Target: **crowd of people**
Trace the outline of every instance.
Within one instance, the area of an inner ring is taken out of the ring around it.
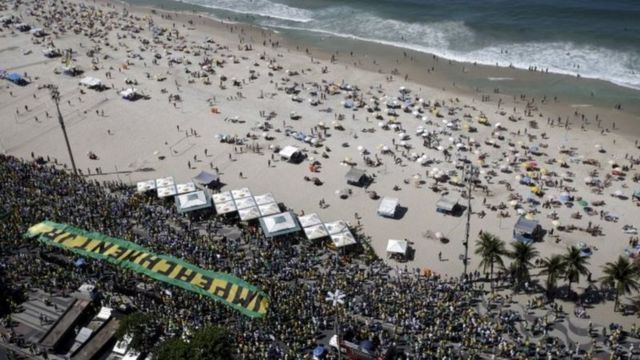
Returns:
[[[222,324],[232,333],[238,358],[303,358],[310,355],[313,348],[333,335],[337,310],[341,335],[357,344],[368,339],[382,352],[393,349],[396,354],[409,358],[455,358],[494,354],[516,358],[533,356],[560,358],[575,350],[558,340],[533,341],[533,335],[518,330],[519,315],[512,310],[479,311],[486,301],[479,273],[466,279],[426,276],[418,269],[394,269],[380,260],[367,261],[361,256],[335,256],[322,246],[293,236],[286,239],[265,239],[255,225],[239,223],[237,219],[218,217],[207,213],[191,218],[178,214],[172,202],[136,192],[133,187],[117,182],[102,183],[73,175],[54,166],[0,155],[0,180],[3,185],[0,200],[10,216],[0,223],[2,262],[7,283],[14,288],[40,288],[58,295],[69,294],[84,283],[92,283],[102,292],[104,304],[116,307],[125,294],[138,310],[149,314],[163,326],[164,337],[182,335],[185,330],[199,328],[207,324]],[[219,303],[97,260],[90,260],[79,270],[74,263],[75,254],[47,247],[23,236],[28,227],[44,220],[50,220],[132,241],[160,253],[173,255],[205,268],[234,274],[263,289],[271,298],[266,318],[253,320]],[[232,240],[214,234],[223,226],[238,226],[243,233],[239,239]],[[327,292],[339,289],[346,294],[345,305],[336,307],[326,301]]]

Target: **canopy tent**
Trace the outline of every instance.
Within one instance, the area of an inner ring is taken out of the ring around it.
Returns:
[[[195,192],[187,193],[176,196],[175,199],[177,210],[180,213],[184,213],[212,207],[211,206],[211,199],[205,192],[201,191],[197,191]]]
[[[346,231],[348,231],[348,227],[345,221],[341,220],[336,221],[327,223],[324,224],[327,230],[330,235],[337,234]]]
[[[408,245],[407,241],[403,240],[389,239],[388,242],[386,250],[389,253],[394,253],[399,254],[406,255],[408,247]]]
[[[381,201],[377,211],[377,214],[385,217],[394,217],[396,213],[397,208],[399,204],[399,200],[397,198],[385,197],[381,200]]]
[[[196,188],[194,183],[190,182],[182,184],[177,184],[176,186],[178,195],[179,194],[183,194],[192,192],[196,191]]]
[[[145,192],[147,191],[156,189],[156,181],[154,180],[145,180],[147,181],[142,181],[137,183],[137,192]]]
[[[80,80],[80,84],[87,87],[88,88],[92,89],[93,88],[98,88],[103,86],[103,84],[101,80],[97,78],[86,76]]]
[[[237,211],[237,209],[234,202],[233,201],[221,202],[215,202],[214,200],[215,210],[216,208],[216,213],[220,215]]]
[[[254,199],[257,205],[263,205],[271,203],[275,203],[276,201],[272,194],[270,193],[264,193],[266,194],[256,195],[255,194]]]
[[[166,187],[168,186],[175,185],[175,181],[173,177],[169,176],[170,177],[160,178],[156,179],[156,187],[160,188],[161,187]]]
[[[308,227],[316,225],[323,223],[322,222],[319,216],[315,213],[311,213],[306,215],[298,217],[298,221],[299,221],[302,227]]]
[[[347,183],[352,185],[361,186],[365,184],[367,177],[366,178],[366,173],[364,170],[353,167],[351,167],[345,176]]]
[[[246,221],[259,218],[261,215],[258,208],[256,206],[252,206],[242,209],[238,209],[239,216],[242,221]]]
[[[257,206],[262,216],[266,216],[276,214],[280,212],[281,211],[277,203],[274,202],[272,203],[265,204]]]
[[[346,231],[331,235],[331,238],[336,248],[339,248],[348,246],[356,244],[357,242],[352,234],[349,230],[346,230]]]
[[[324,237],[329,236],[329,234],[324,225],[320,223],[320,224],[313,225],[308,227],[304,227],[304,231],[306,236],[308,240],[313,240]]]
[[[210,172],[201,171],[199,174],[192,178],[193,181],[198,184],[206,186],[218,181],[219,177],[217,173],[208,173]]]
[[[170,185],[168,186],[162,187],[158,187],[157,190],[158,196],[159,198],[163,198],[173,196],[177,194],[177,190],[175,185]]]
[[[254,197],[246,197],[238,199],[234,199],[237,209],[242,209],[256,206],[256,204],[253,198]]]
[[[236,189],[231,191],[231,195],[233,196],[234,200],[237,200],[242,198],[249,197],[252,195],[249,189],[245,187],[246,188]]]
[[[288,145],[279,151],[279,156],[288,161],[293,161],[301,155],[300,151],[297,147]]]
[[[268,216],[260,218],[260,222],[263,232],[266,237],[274,237],[288,234],[300,231],[301,229],[297,221],[293,215],[289,212],[284,212],[277,214]]]
[[[458,205],[458,200],[457,198],[445,197],[441,197],[436,204],[436,210],[439,212],[450,213],[455,211]]]
[[[215,204],[228,202],[233,200],[232,196],[230,191],[224,191],[226,192],[217,193],[212,195],[212,199]]]
[[[538,220],[528,219],[525,217],[520,217],[514,226],[513,233],[513,239],[526,243],[533,242],[539,240],[542,234],[542,229],[539,224]]]

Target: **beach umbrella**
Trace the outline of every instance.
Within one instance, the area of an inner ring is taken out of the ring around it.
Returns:
[[[322,345],[318,345],[313,351],[313,356],[319,358],[324,356],[326,350],[325,349]]]
[[[597,149],[600,149],[601,147],[601,145],[600,144],[596,144],[593,146]]]
[[[383,153],[384,152],[390,151],[389,150],[388,146],[383,146],[382,149]]]
[[[551,222],[553,226],[557,228],[560,224],[560,221],[558,220],[554,220]]]
[[[511,206],[515,206],[518,205],[519,201],[518,203],[518,200],[511,200],[510,203]]]
[[[437,239],[441,239],[443,238],[443,234],[441,232],[437,232],[436,231],[435,236]]]
[[[591,177],[585,177],[584,180],[585,183],[590,184],[593,180],[593,178]]]
[[[608,159],[608,164],[611,165],[617,164],[616,163],[616,161],[612,159],[610,159],[609,161]]]
[[[443,151],[444,149],[444,147],[440,145],[440,146],[437,147],[438,152],[439,151]]]
[[[407,142],[405,141],[400,141],[400,146],[404,146],[403,147],[407,145]]]
[[[426,116],[422,116],[422,121],[426,122],[428,119]]]
[[[364,151],[364,147],[361,145],[357,147],[357,149],[359,152],[363,152]]]

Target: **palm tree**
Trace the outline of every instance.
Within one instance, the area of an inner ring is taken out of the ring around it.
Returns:
[[[531,261],[539,255],[539,253],[535,248],[532,242],[527,243],[519,241],[515,241],[511,243],[512,249],[507,255],[514,261],[511,263],[512,274],[516,283],[517,287],[519,287],[530,278],[529,270],[533,265]]]
[[[552,257],[543,259],[542,262],[542,269],[540,273],[542,275],[547,275],[546,286],[547,296],[551,297],[556,286],[558,279],[562,277],[565,267],[564,261],[562,255],[553,255]]]
[[[502,259],[502,256],[507,254],[504,241],[494,235],[487,232],[482,232],[476,242],[476,247],[475,254],[480,255],[481,259],[480,265],[485,273],[490,268],[490,279],[492,291],[493,291],[493,276],[495,263],[504,268],[504,263]]]
[[[626,257],[619,256],[616,262],[607,262],[603,267],[603,272],[605,275],[601,278],[601,282],[614,288],[615,290],[615,296],[614,311],[617,311],[619,304],[619,296],[629,293],[633,290],[637,291],[640,287],[640,272],[637,266],[629,261]]]
[[[563,263],[565,268],[565,273],[564,278],[568,281],[569,287],[569,291],[571,294],[571,286],[573,282],[579,282],[580,275],[586,275],[590,272],[587,268],[588,264],[587,258],[582,256],[580,249],[574,246],[572,246],[567,248],[567,252],[562,256]]]

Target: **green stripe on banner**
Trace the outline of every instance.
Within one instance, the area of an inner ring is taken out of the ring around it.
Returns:
[[[183,260],[167,255],[158,255],[141,246],[131,242],[106,236],[95,232],[90,232],[67,225],[48,221],[44,221],[29,228],[25,236],[31,238],[36,237],[43,243],[65,249],[81,255],[107,261],[116,265],[133,270],[153,278],[211,298],[227,305],[250,317],[259,318],[265,315],[268,307],[269,299],[264,292],[243,280],[228,274],[210,271],[198,267]]]

